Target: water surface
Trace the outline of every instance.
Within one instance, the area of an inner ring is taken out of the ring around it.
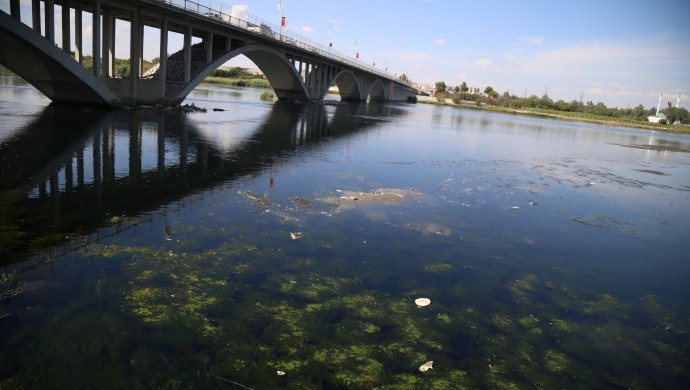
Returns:
[[[156,387],[249,388],[680,388],[689,386],[689,249],[690,137],[426,105],[294,105],[260,101],[260,91],[201,86],[187,99],[208,112],[116,111],[55,107],[12,75],[4,75],[0,96],[0,242],[0,388],[152,388]],[[430,306],[416,307],[418,297],[430,298]],[[433,360],[433,369],[420,373],[419,366]]]

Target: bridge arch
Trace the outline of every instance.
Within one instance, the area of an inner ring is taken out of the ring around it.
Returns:
[[[387,101],[386,91],[383,83],[381,79],[376,79],[369,90],[367,96],[373,101]]]
[[[366,99],[362,95],[360,83],[354,73],[350,70],[340,70],[329,83],[329,87],[334,81],[340,93],[341,100],[350,101],[362,101]],[[324,96],[328,92],[324,90]]]
[[[284,100],[309,100],[307,89],[296,69],[286,58],[283,52],[263,44],[250,44],[231,51],[227,53],[210,64],[200,73],[181,91],[180,96],[186,96],[208,76],[215,70],[229,60],[239,55],[244,55],[252,61],[263,72],[279,99]]]
[[[85,104],[99,106],[112,107],[121,105],[120,99],[93,75],[58,47],[45,39],[28,26],[0,11],[0,47],[0,63],[18,75],[33,86],[51,100],[74,104]]]

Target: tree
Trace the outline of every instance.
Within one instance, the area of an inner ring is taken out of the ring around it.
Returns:
[[[545,109],[550,109],[554,108],[554,103],[552,99],[550,98],[546,95],[546,94],[542,96],[540,106],[538,107]]]
[[[441,81],[435,83],[435,89],[437,93],[440,92],[445,92],[447,87],[445,83],[446,82]]]
[[[466,96],[468,92],[469,89],[466,83],[467,82],[463,82],[460,87],[460,91],[462,96]]]
[[[484,92],[487,96],[491,96],[491,94],[494,90],[493,89],[491,86],[487,86],[484,90]]]
[[[684,108],[670,107],[660,111],[666,115],[667,121],[670,124],[674,124],[675,122],[686,123],[688,122],[688,111]]]
[[[408,77],[404,74],[401,74],[399,77],[400,80],[404,82],[408,82],[410,81]]]

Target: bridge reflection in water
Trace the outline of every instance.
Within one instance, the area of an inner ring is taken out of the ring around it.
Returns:
[[[115,223],[120,217],[138,215],[178,200],[191,193],[201,192],[248,175],[260,174],[278,162],[289,158],[305,147],[366,130],[377,122],[370,118],[403,115],[404,111],[389,105],[349,103],[327,108],[321,104],[302,104],[276,103],[263,121],[248,132],[240,135],[221,129],[214,134],[183,113],[156,111],[113,111],[85,110],[49,105],[34,122],[15,132],[16,136],[0,144],[0,213],[4,221],[0,229],[0,245],[5,263],[19,260],[28,253],[53,245],[68,242],[70,238],[84,236],[101,227]]]

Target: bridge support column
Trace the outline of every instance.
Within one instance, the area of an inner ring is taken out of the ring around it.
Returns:
[[[92,66],[93,75],[97,78],[100,78],[101,74],[101,61],[100,57],[101,49],[101,17],[100,19],[101,11],[101,0],[96,0],[92,17],[92,42],[93,46],[92,51],[92,57],[93,61]]]
[[[79,9],[75,9],[75,22],[74,20],[75,28],[75,60],[80,64],[82,64],[83,50],[83,26],[82,11]]]
[[[185,31],[183,48],[184,52],[184,83],[186,84],[190,82],[191,76],[191,55],[192,27],[188,26]]]
[[[71,51],[71,26],[70,13],[69,0],[64,0],[62,6],[62,47],[63,51],[69,55]]]
[[[114,18],[110,16],[109,12],[105,11],[103,15],[103,32],[102,55],[101,53],[102,61],[102,75],[107,78],[114,76],[114,52],[113,54],[115,43],[115,22]]]
[[[45,0],[44,4],[45,10],[45,36],[51,43],[55,43],[55,26],[54,13],[55,9],[54,0]]]
[[[141,31],[139,10],[135,8],[130,25],[130,94],[132,98],[131,104],[136,104],[138,93],[138,81],[141,74],[141,39],[140,35]]]
[[[204,43],[206,51],[206,62],[210,64],[213,60],[213,42],[214,36],[213,32],[208,32]]]
[[[160,35],[159,72],[159,79],[161,80],[160,87],[161,85],[160,96],[165,98],[166,90],[167,66],[168,31],[168,21],[167,17],[163,17],[161,21]]]
[[[18,20],[21,20],[20,1],[21,0],[11,0],[10,3],[10,13],[12,17]]]
[[[36,32],[41,33],[41,23],[40,4],[40,0],[32,0],[32,27]]]

